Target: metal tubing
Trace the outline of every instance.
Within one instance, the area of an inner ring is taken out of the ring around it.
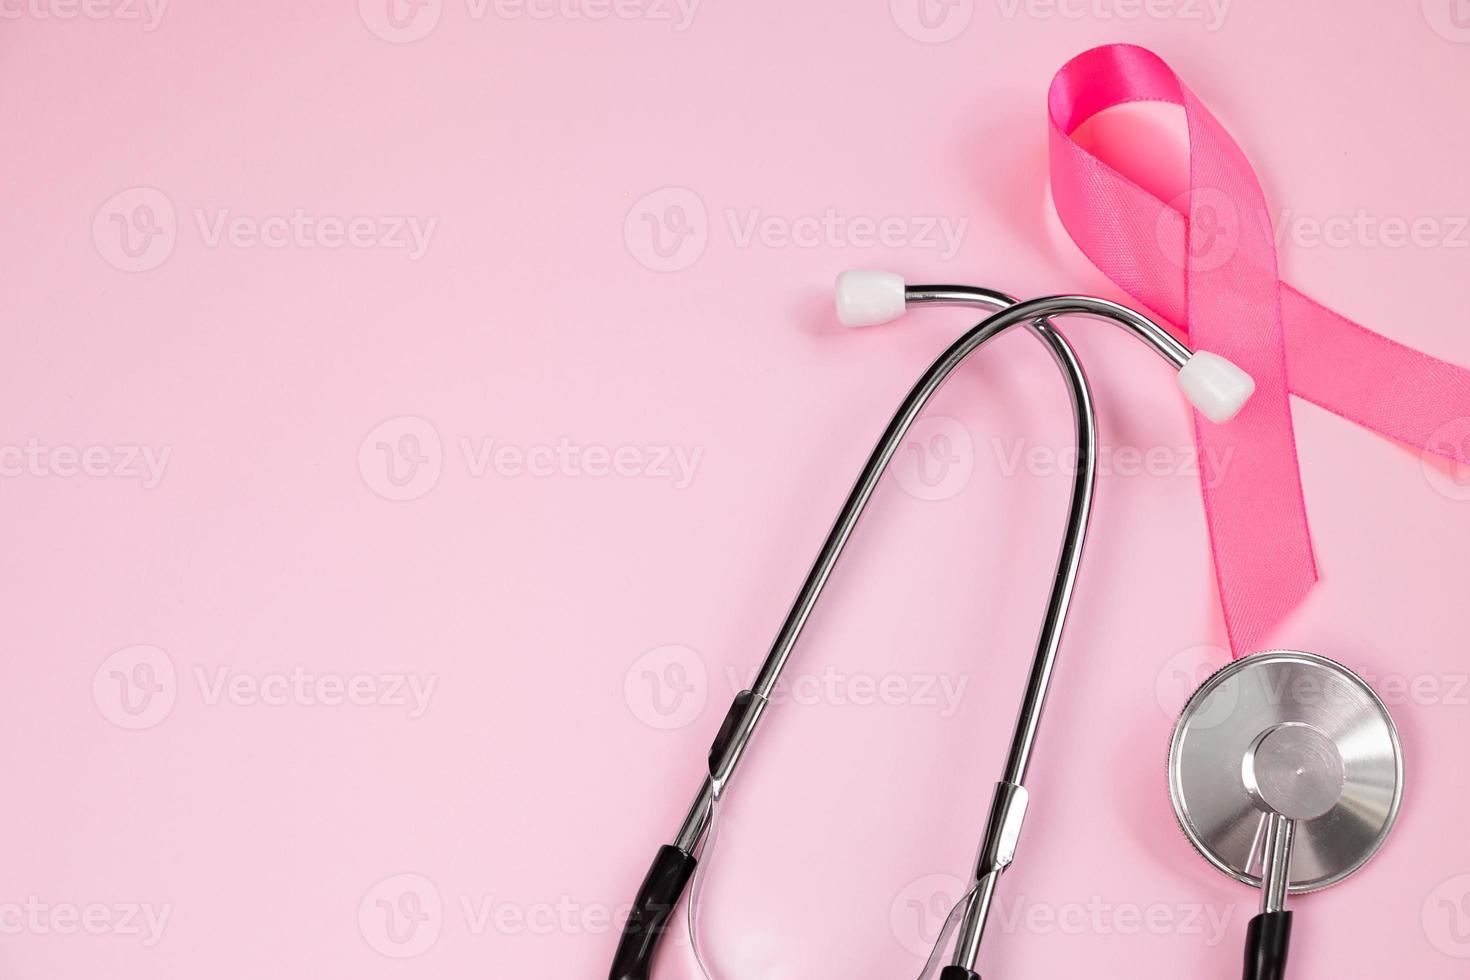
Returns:
[[[1111,301],[1081,296],[1049,297],[1017,303],[1005,294],[973,286],[908,286],[905,297],[910,305],[951,305],[1000,309],[954,342],[914,385],[876,444],[827,537],[768,654],[752,688],[760,698],[769,698],[813,609],[861,515],[907,431],[933,395],[968,356],[1004,331],[1024,323],[1048,348],[1067,382],[1076,426],[1078,461],[1058,564],[1001,782],[1022,786],[1029,765],[1081,557],[1095,485],[1096,417],[1085,375],[1072,348],[1045,318],[1073,314],[1113,321],[1125,327],[1178,369],[1193,353],[1150,319]],[[997,879],[1004,866],[983,867],[976,873],[980,887],[962,919],[953,965],[969,968],[974,966]],[[714,793],[711,779],[706,777],[673,844],[689,855],[695,854],[708,826]],[[998,823],[1010,823],[1012,834],[1019,829],[1005,806],[993,808],[985,839],[992,840],[1002,831]],[[725,778],[734,772],[755,725],[729,754]]]
[[[1266,825],[1262,848],[1262,901],[1260,911],[1266,913],[1285,911],[1290,884],[1291,859],[1295,833],[1295,821],[1279,814],[1273,813],[1266,817]]]

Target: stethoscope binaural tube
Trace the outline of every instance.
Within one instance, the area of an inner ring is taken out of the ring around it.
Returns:
[[[1057,296],[1017,303],[1001,293],[970,286],[905,286],[902,280],[887,273],[849,272],[838,280],[838,316],[849,325],[867,325],[893,319],[912,305],[956,305],[1001,309],[954,342],[926,371],[906,397],[866,462],[779,632],[751,689],[737,696],[710,750],[708,773],[674,841],[661,848],[637,896],[615,956],[610,980],[647,980],[656,948],[673,910],[693,875],[715,802],[734,773],[799,636],[864,509],[906,433],[929,400],[967,356],[1008,329],[1024,323],[1048,348],[1067,382],[1074,412],[1078,460],[1059,560],[1005,768],[991,808],[971,896],[960,923],[952,962],[942,980],[970,980],[1000,873],[1012,862],[1028,800],[1024,784],[1083,548],[1095,483],[1096,421],[1090,389],[1073,349],[1047,321],[1050,316],[1080,315],[1119,322],[1179,370],[1179,384],[1191,401],[1211,418],[1224,421],[1238,411],[1254,388],[1250,378],[1228,361],[1204,352],[1194,353],[1145,316],[1106,300],[1076,296]]]

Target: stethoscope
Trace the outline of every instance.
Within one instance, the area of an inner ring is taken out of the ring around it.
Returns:
[[[853,327],[889,322],[918,305],[978,307],[997,311],[950,345],[913,386],[877,443],[838,515],[751,688],[736,696],[709,750],[707,774],[676,836],[660,849],[638,893],[615,954],[610,980],[647,980],[656,948],[714,836],[719,805],[808,619],[881,476],[925,404],[968,356],[1009,328],[1024,324],[1052,355],[1069,389],[1075,424],[1077,461],[1060,554],[1010,747],[991,805],[970,889],[951,911],[919,980],[929,977],[948,953],[940,980],[980,980],[975,968],[999,879],[1016,855],[1029,800],[1025,784],[1078,570],[1091,511],[1096,475],[1097,424],[1091,391],[1075,351],[1049,318],[1081,315],[1118,323],[1172,366],[1187,401],[1214,423],[1227,423],[1255,391],[1252,378],[1224,357],[1190,349],[1149,318],[1116,303],[1086,296],[1057,296],[1018,302],[1004,294],[975,286],[909,285],[891,273],[854,270],[838,276],[835,298],[839,320]],[[1169,785],[1176,816],[1189,841],[1220,871],[1261,890],[1261,912],[1249,923],[1245,980],[1277,980],[1285,970],[1292,913],[1286,909],[1286,896],[1332,885],[1360,868],[1380,848],[1397,815],[1402,789],[1402,749],[1386,707],[1367,684],[1342,665],[1314,654],[1279,650],[1240,658],[1211,676],[1188,700],[1174,731],[1169,754]],[[689,926],[698,951],[692,895]]]

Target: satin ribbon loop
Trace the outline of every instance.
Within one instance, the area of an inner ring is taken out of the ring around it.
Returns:
[[[1228,357],[1256,379],[1256,393],[1240,416],[1221,426],[1194,415],[1200,458],[1221,462],[1219,472],[1201,472],[1201,486],[1226,631],[1235,656],[1249,653],[1305,596],[1319,578],[1306,515],[1288,395],[1296,395],[1393,439],[1470,466],[1470,441],[1439,438],[1447,423],[1470,418],[1470,372],[1381,336],[1307,298],[1279,278],[1275,240],[1263,192],[1249,161],[1222,125],[1158,55],[1137,46],[1116,44],[1088,50],[1067,63],[1054,78],[1049,95],[1051,187],[1055,206],[1068,233],[1091,261],[1125,292],[1187,333],[1193,346]],[[1140,101],[1169,103],[1183,108],[1189,139],[1189,190],[1173,202],[1162,201],[1074,140],[1076,128],[1107,108]]]

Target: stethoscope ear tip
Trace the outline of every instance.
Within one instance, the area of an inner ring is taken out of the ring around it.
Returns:
[[[1251,376],[1228,359],[1206,351],[1199,351],[1192,355],[1179,371],[1178,382],[1180,389],[1195,408],[1213,422],[1220,423],[1228,422],[1238,414],[1254,392],[1255,384]]]
[[[854,327],[869,326],[889,322],[903,315],[906,307],[904,278],[896,274],[877,270],[851,269],[840,273],[836,279],[835,294],[836,311],[839,321],[845,325]]]

